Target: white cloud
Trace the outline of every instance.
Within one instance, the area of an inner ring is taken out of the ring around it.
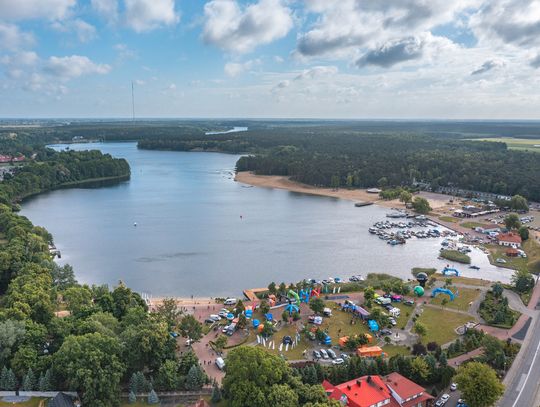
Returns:
[[[502,45],[509,45],[526,48],[540,45],[540,0],[489,0],[470,18],[470,26],[481,44],[492,46],[497,44]]]
[[[179,17],[175,10],[175,4],[174,0],[125,0],[125,15],[127,25],[137,32],[143,32],[152,30],[162,26],[173,25],[179,21]]]
[[[338,73],[338,68],[335,66],[316,66],[309,69],[303,71],[294,78],[294,80],[298,80],[315,79],[326,76],[330,76],[334,75]]]
[[[104,18],[111,23],[117,22],[118,18],[118,0],[91,0],[91,6],[100,16]]]
[[[122,43],[118,43],[113,46],[113,48],[117,51],[118,55],[118,57],[121,61],[138,57],[136,51],[130,49],[127,45]]]
[[[212,44],[225,50],[240,53],[246,53],[261,45],[270,43],[287,35],[293,25],[290,9],[284,5],[281,0],[261,0],[242,9],[235,0],[212,0],[205,5],[204,12],[206,21],[203,30],[203,38],[206,43]]]
[[[87,57],[78,55],[71,55],[73,56],[59,57],[53,56],[49,58],[45,66],[45,71],[63,81],[89,74],[107,74],[112,68],[106,64],[96,64]]]
[[[28,46],[33,45],[34,41],[33,35],[29,33],[22,32],[17,25],[12,24],[8,24],[0,22],[0,49],[13,50],[17,50]]]
[[[97,35],[96,28],[92,25],[88,23],[81,19],[74,19],[76,20],[60,21],[56,21],[51,25],[53,29],[60,32],[69,33],[75,33],[78,39],[81,43],[85,43],[90,41],[94,39]]]
[[[260,64],[260,60],[250,60],[242,63],[230,62],[225,64],[224,69],[225,74],[230,77],[235,77],[246,71],[250,70],[256,65]]]
[[[76,0],[0,0],[0,18],[4,20],[13,20],[36,19],[42,18],[50,20],[63,19],[68,13],[72,7],[76,4]]]
[[[393,40],[408,37],[414,37],[439,25],[455,20],[456,15],[473,6],[478,6],[479,0],[388,0],[384,1],[374,0],[357,1],[353,0],[342,0],[338,2],[331,2],[323,0],[308,0],[306,4],[309,13],[319,16],[307,31],[299,36],[297,44],[297,56],[306,57],[327,56],[341,58],[356,58],[362,50],[376,47]]]

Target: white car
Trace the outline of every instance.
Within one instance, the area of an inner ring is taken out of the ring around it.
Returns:
[[[451,397],[447,394],[443,394],[441,397],[435,404],[436,407],[440,407],[445,405],[449,399]]]
[[[332,360],[332,364],[336,365],[340,365],[344,363],[344,359],[342,358],[339,358]]]
[[[450,386],[450,390],[453,391],[457,390],[457,385],[456,383],[452,383]]]
[[[223,311],[223,310],[219,312],[218,315],[222,318],[226,318],[229,312],[227,311]]]
[[[320,354],[321,354],[323,359],[329,359],[329,356],[326,350],[324,349],[320,349]]]

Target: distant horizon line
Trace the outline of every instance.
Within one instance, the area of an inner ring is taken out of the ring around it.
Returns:
[[[176,120],[187,120],[191,121],[198,120],[220,120],[233,121],[237,120],[254,121],[323,121],[376,122],[497,122],[501,123],[508,122],[540,122],[540,118],[536,119],[499,119],[477,118],[473,119],[467,118],[320,118],[298,117],[202,117],[180,117],[166,116],[162,117],[154,116],[135,118],[127,116],[109,117],[57,117],[53,116],[45,117],[18,117],[0,116],[0,121],[14,121],[27,120],[36,121],[40,120],[73,121],[124,121],[134,123],[143,121]]]

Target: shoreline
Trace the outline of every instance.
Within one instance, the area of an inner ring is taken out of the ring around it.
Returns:
[[[290,180],[288,176],[279,176],[257,175],[249,171],[242,171],[236,173],[234,181],[253,186],[267,188],[281,189],[293,192],[329,197],[346,200],[354,202],[368,202],[386,208],[406,209],[406,205],[397,199],[391,200],[384,200],[380,198],[378,194],[368,193],[366,189],[352,189],[342,188],[335,190],[329,188],[317,187]],[[414,195],[426,198],[432,208],[433,216],[437,216],[437,211],[445,207],[450,196],[422,191]],[[448,227],[445,223],[442,226]],[[439,219],[437,223],[441,223]]]

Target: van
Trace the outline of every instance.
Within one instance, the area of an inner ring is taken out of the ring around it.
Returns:
[[[329,317],[332,315],[332,310],[329,308],[325,307],[323,310],[323,315]]]
[[[389,310],[390,315],[396,318],[400,316],[400,310],[401,309],[393,307],[395,308],[393,308]]]
[[[225,366],[225,362],[223,358],[221,357],[217,357],[215,361],[216,365],[220,370],[224,370]]]
[[[234,305],[238,302],[237,299],[233,298],[228,298],[224,301],[224,305]]]
[[[382,305],[389,304],[391,303],[391,299],[390,298],[382,297],[378,297],[375,301]]]

